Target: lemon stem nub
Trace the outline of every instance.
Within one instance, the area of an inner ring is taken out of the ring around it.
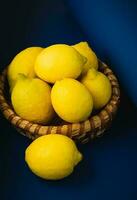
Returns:
[[[76,151],[74,164],[76,166],[83,158],[82,154],[78,151],[77,153]]]
[[[89,70],[87,73],[87,77],[90,79],[95,79],[98,74],[98,71],[94,68],[93,67],[90,69]]]
[[[18,73],[17,78],[17,80],[24,80],[28,78],[23,74],[21,73]]]

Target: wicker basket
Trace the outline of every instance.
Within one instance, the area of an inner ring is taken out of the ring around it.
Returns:
[[[0,108],[3,114],[8,121],[22,134],[32,139],[35,139],[40,136],[53,133],[54,134],[61,134],[66,135],[77,141],[84,143],[88,142],[89,140],[102,135],[105,130],[109,127],[116,113],[120,100],[120,92],[119,85],[117,79],[107,65],[100,61],[99,62],[99,70],[105,74],[109,79],[111,83],[112,89],[112,95],[110,100],[106,106],[96,114],[95,114],[85,121],[80,123],[67,123],[58,118],[57,118],[53,121],[51,125],[47,126],[43,126],[23,119],[16,114],[13,109],[11,105],[10,100],[8,100],[7,77],[7,69],[5,69],[0,77]]]

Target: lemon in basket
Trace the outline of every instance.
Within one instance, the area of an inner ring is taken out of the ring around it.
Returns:
[[[93,51],[89,46],[87,42],[81,42],[72,46],[73,47],[81,54],[87,58],[87,62],[84,64],[82,74],[85,74],[88,70],[89,69],[92,67],[96,69],[98,69],[98,60],[96,55]]]
[[[32,171],[33,173],[42,178],[52,180],[56,180],[61,179],[69,175],[73,172],[74,168],[82,159],[82,155],[78,150],[75,144],[72,139],[68,138],[67,136],[56,134],[51,134],[43,136],[42,136],[32,142],[26,150],[25,155],[25,159],[29,167]]]
[[[58,80],[60,80],[64,78],[79,78],[77,77],[81,74],[83,67],[83,66],[87,60],[84,56],[83,56],[76,50],[72,47],[68,45],[64,44],[58,44],[47,47],[43,50],[38,56],[35,63],[35,71],[38,77],[39,77],[45,81],[49,82],[50,83],[54,83]]]
[[[51,95],[51,89],[49,85],[45,82],[37,78],[27,78],[25,75],[19,74],[15,85],[12,91],[11,98],[12,104],[15,111],[18,115],[24,119],[37,123],[40,123],[45,124],[50,121],[53,117],[54,113],[53,108],[51,102],[51,98],[50,93]]]
[[[92,97],[90,93],[86,87],[78,81],[74,79],[67,78],[60,81],[57,81],[54,85],[51,92],[51,98],[53,107],[57,114],[64,120],[71,123],[75,123],[83,121],[87,119],[90,115],[92,111],[93,104]]]
[[[8,78],[9,84],[12,90],[16,81],[18,74],[21,73],[29,77],[35,77],[34,67],[34,63],[36,58],[40,52],[41,52],[43,48],[39,47],[30,47],[26,49],[17,54],[14,58],[10,64],[8,68]]]
[[[92,94],[94,107],[96,109],[100,109],[107,104],[111,96],[112,91],[110,82],[108,78],[102,73],[97,71],[93,68],[91,70],[90,68],[86,75],[82,78],[81,82],[86,86],[91,93]]]

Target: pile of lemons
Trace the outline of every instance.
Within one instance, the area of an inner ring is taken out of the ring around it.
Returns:
[[[86,42],[81,42],[72,46],[64,44],[56,44],[46,48],[36,47],[31,47],[24,50],[17,54],[8,67],[8,80],[10,88],[11,100],[15,112],[24,119],[34,122],[34,123],[45,124],[49,123],[54,118],[55,113],[62,119],[71,123],[76,123],[84,121],[90,116],[93,110],[100,109],[107,104],[111,96],[111,86],[108,78],[102,73],[98,71],[98,60],[96,55]],[[37,139],[27,148],[25,156],[26,161],[33,172],[39,176],[48,179],[59,179],[69,175],[73,170],[74,166],[82,159],[82,157],[75,144],[71,139],[65,136],[51,134],[53,135],[43,136]]]

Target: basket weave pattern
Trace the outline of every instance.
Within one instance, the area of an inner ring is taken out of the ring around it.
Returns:
[[[76,123],[68,124],[62,121],[59,125],[55,125],[45,126],[28,121],[23,119],[16,114],[13,109],[10,102],[7,99],[4,91],[5,89],[6,79],[7,73],[7,69],[5,69],[2,73],[0,77],[0,108],[3,114],[8,121],[22,134],[34,140],[35,139],[40,136],[53,133],[54,134],[61,134],[66,135],[71,138],[75,140],[77,140],[83,143],[87,142],[91,139],[101,136],[105,130],[109,127],[116,113],[120,100],[120,92],[119,85],[117,79],[110,68],[105,64],[103,62],[99,61],[99,70],[105,74],[109,79],[111,83],[112,89],[112,95],[110,100],[106,106],[97,114],[93,116],[92,116],[87,120],[83,122],[79,123]]]

